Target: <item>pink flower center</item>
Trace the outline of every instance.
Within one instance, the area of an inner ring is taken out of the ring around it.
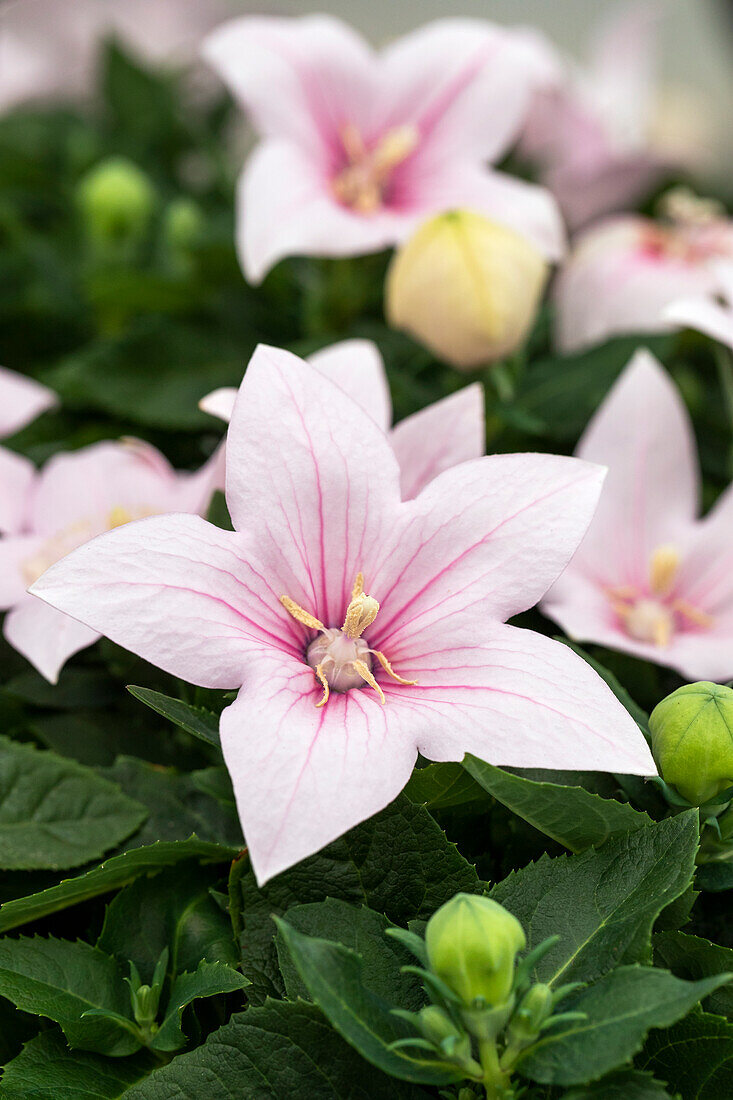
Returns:
[[[662,224],[649,224],[642,232],[641,251],[650,260],[676,259],[683,263],[694,265],[704,263],[718,256],[728,255],[731,247],[730,225],[725,217],[724,208],[714,200],[699,198],[686,188],[675,188],[664,196],[660,204],[660,210],[663,220]]]
[[[419,141],[417,129],[409,125],[397,127],[387,131],[372,148],[367,148],[361,133],[357,127],[350,123],[342,128],[340,136],[345,162],[332,181],[333,192],[339,202],[360,214],[372,214],[382,207],[394,169],[413,153]]]
[[[628,636],[635,640],[662,648],[669,645],[675,634],[689,628],[708,629],[713,625],[713,618],[684,600],[673,596],[681,558],[673,546],[659,546],[653,553],[650,560],[648,592],[642,593],[633,586],[622,586],[609,589],[607,593],[614,611]]]
[[[292,617],[307,628],[317,630],[319,635],[308,645],[305,656],[324,692],[316,706],[321,707],[328,701],[331,690],[341,693],[356,688],[370,687],[376,692],[382,704],[386,702],[383,690],[372,673],[372,656],[376,656],[382,668],[396,683],[411,686],[417,682],[404,679],[393,671],[389,661],[381,651],[370,648],[361,634],[376,620],[380,605],[377,600],[364,592],[364,580],[361,571],[357,576],[342,628],[326,627],[321,621],[284,595],[280,597],[281,603]]]

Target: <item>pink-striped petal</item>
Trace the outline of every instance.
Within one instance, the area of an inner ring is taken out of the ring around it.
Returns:
[[[393,429],[390,440],[401,468],[401,487],[403,499],[408,500],[418,495],[427,484],[444,471],[463,462],[480,457],[484,454],[486,436],[483,387],[476,383],[451,395],[404,419]]]
[[[307,361],[322,374],[336,384],[367,412],[385,432],[390,428],[392,420],[391,396],[382,358],[377,347],[372,341],[363,339],[349,339],[332,344],[311,355]]]

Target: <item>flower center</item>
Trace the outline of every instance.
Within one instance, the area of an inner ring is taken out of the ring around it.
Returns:
[[[323,694],[316,706],[321,707],[328,701],[331,690],[342,693],[354,688],[370,687],[375,690],[382,704],[386,702],[384,694],[372,671],[372,657],[375,656],[386,673],[398,683],[409,686],[418,682],[406,680],[394,672],[386,656],[380,651],[371,649],[361,635],[375,620],[379,611],[379,602],[364,592],[364,580],[361,571],[357,576],[342,628],[328,627],[285,595],[280,597],[281,603],[295,620],[308,628],[318,631],[318,635],[307,647],[305,658],[323,688]]]
[[[658,208],[663,223],[649,227],[644,233],[643,250],[651,257],[675,258],[685,263],[703,263],[718,255],[726,254],[729,249],[729,231],[723,206],[716,200],[699,197],[687,187],[677,187],[666,193],[660,201]]]
[[[21,568],[24,579],[29,587],[49,568],[59,560],[98,534],[123,525],[135,519],[139,519],[154,514],[148,509],[136,509],[134,513],[121,506],[115,506],[99,523],[88,520],[81,520],[63,529],[52,536],[40,547],[34,555],[23,562]]]
[[[385,193],[393,170],[414,151],[418,143],[418,133],[415,127],[407,125],[394,128],[386,132],[373,148],[368,149],[357,127],[350,123],[341,129],[341,142],[346,162],[332,182],[333,191],[337,199],[344,205],[361,214],[372,214],[383,205]]]
[[[663,545],[656,548],[650,559],[648,593],[641,593],[633,586],[616,587],[608,590],[612,608],[621,621],[626,632],[633,639],[662,648],[669,645],[675,633],[686,625],[708,630],[713,624],[713,619],[704,612],[681,599],[672,596],[679,570],[680,560],[679,554],[673,546]]]

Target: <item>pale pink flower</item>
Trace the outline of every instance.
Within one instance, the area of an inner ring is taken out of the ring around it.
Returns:
[[[378,251],[402,241],[427,217],[451,208],[467,207],[518,230],[554,259],[562,251],[563,231],[554,201],[545,190],[484,167],[500,158],[518,135],[534,87],[548,76],[545,51],[533,35],[466,19],[447,19],[432,23],[375,53],[354,30],[331,16],[317,15],[300,18],[245,17],[218,28],[205,42],[203,53],[247,110],[261,141],[248,160],[239,184],[237,239],[240,258],[248,280],[259,282],[275,262],[289,255],[346,256]]]
[[[712,298],[721,290],[720,259],[733,259],[733,222],[716,211],[713,206],[682,192],[671,192],[664,200],[668,215],[658,221],[636,216],[614,217],[592,227],[578,238],[556,282],[555,299],[557,308],[556,339],[559,349],[565,352],[578,350],[617,335],[660,333],[676,328],[665,312],[667,307],[681,298]]]
[[[332,380],[375,420],[387,434],[400,466],[402,499],[412,499],[436,476],[452,466],[482,456],[485,451],[485,419],[483,387],[475,383],[406,418],[392,429],[392,408],[388,382],[380,353],[375,344],[368,340],[352,339],[337,343],[310,356],[308,362],[326,377]],[[199,402],[201,409],[228,422],[232,415],[238,390],[232,388],[222,388],[210,394]]]
[[[541,166],[541,180],[555,195],[571,229],[576,230],[602,215],[630,208],[673,170],[698,167],[705,159],[706,113],[689,90],[658,88],[655,71],[655,51],[662,5],[635,1],[612,7],[594,30],[586,66],[557,66],[561,75],[536,92],[520,144],[523,153]]]
[[[684,298],[671,304],[664,312],[664,319],[673,325],[696,329],[733,350],[733,263],[719,262],[715,268],[718,278],[721,301],[703,298]]]
[[[159,451],[139,440],[97,443],[72,453],[55,455],[40,472],[24,459],[16,477],[2,489],[14,498],[13,532],[0,539],[0,609],[8,610],[4,623],[4,637],[53,683],[68,658],[97,640],[99,633],[26,593],[27,588],[52,564],[73,549],[97,535],[141,517],[163,512],[205,512],[213,492],[223,482],[223,452],[222,448],[195,474],[176,472]]]
[[[57,397],[53,392],[31,378],[0,367],[0,439],[13,434],[57,403]],[[33,475],[33,466],[26,458],[0,446],[0,533],[14,529],[20,521],[19,515],[27,488]]]
[[[574,639],[598,643],[674,669],[687,679],[722,681],[733,676],[733,489],[727,489],[709,514],[699,520],[699,472],[693,432],[685,406],[665,371],[649,352],[638,351],[585,431],[575,453],[585,460],[607,464],[609,472],[596,514],[576,556],[542,602],[542,609]]]
[[[637,726],[590,667],[568,648],[541,635],[504,625],[506,619],[534,604],[564,568],[582,537],[598,498],[604,470],[577,460],[547,455],[500,455],[473,460],[443,472],[413,501],[402,502],[397,460],[380,426],[323,374],[285,351],[260,347],[247,368],[228,433],[227,500],[235,531],[223,531],[194,516],[157,517],[126,525],[88,543],[46,572],[32,589],[41,598],[179,677],[210,688],[240,691],[221,717],[221,740],[251,858],[260,884],[394,800],[411,773],[418,751],[432,760],[460,760],[467,751],[498,764],[654,773],[652,758]]]

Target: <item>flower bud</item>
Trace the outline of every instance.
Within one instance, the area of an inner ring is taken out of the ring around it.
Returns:
[[[142,238],[146,232],[154,206],[155,192],[146,174],[127,158],[113,157],[105,160],[92,169],[80,182],[78,190],[79,203],[85,217],[90,236],[100,243],[109,244]]]
[[[510,996],[514,980],[516,955],[525,945],[525,936],[521,925],[516,918],[491,899],[459,893],[440,908],[428,921],[425,938],[429,967],[466,1006],[473,1006],[479,997],[487,1006],[503,1005]]]
[[[199,238],[201,233],[203,222],[201,211],[197,203],[187,198],[180,198],[171,202],[166,208],[164,216],[164,230],[165,238],[170,248],[177,252],[186,253],[195,245]]]
[[[391,325],[408,331],[440,357],[457,367],[467,369],[504,357],[521,346],[533,322],[548,275],[548,265],[540,253],[524,236],[472,212],[462,210],[441,215],[422,225],[395,255],[388,270],[386,289],[386,314]]]
[[[457,1034],[457,1028],[445,1010],[436,1005],[429,1005],[420,1010],[420,1025],[425,1037],[438,1045],[447,1038],[451,1038]]]
[[[662,778],[693,805],[703,805],[733,784],[733,692],[730,688],[703,681],[682,687],[660,702],[652,712],[649,723],[652,736],[652,751]]]
[[[534,985],[526,992],[509,1024],[510,1033],[515,1040],[524,1043],[533,1039],[539,1032],[542,1025],[552,1012],[554,996],[550,987],[541,983]]]

